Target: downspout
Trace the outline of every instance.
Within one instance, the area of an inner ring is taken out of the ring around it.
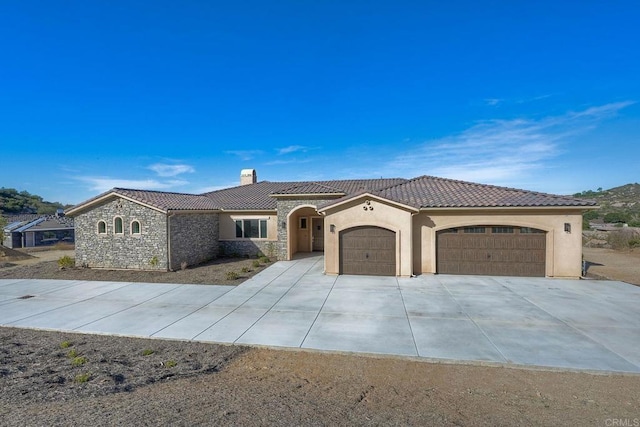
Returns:
[[[168,271],[172,271],[171,256],[171,227],[170,222],[173,215],[169,210],[167,213],[167,265]]]
[[[413,246],[415,229],[413,229],[414,225],[414,223],[413,219],[416,215],[420,213],[419,211],[417,212],[411,213],[411,231],[410,235],[411,251],[411,273],[410,277],[412,278],[416,277],[414,270],[414,259],[415,255]],[[420,260],[420,263],[422,263],[422,260]]]

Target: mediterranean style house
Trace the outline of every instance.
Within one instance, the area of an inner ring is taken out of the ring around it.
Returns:
[[[175,270],[184,265],[195,265],[220,256],[254,256],[264,254],[272,259],[289,260],[303,253],[324,252],[325,274],[354,274],[408,276],[433,273],[555,277],[578,278],[581,274],[582,242],[582,212],[597,208],[593,202],[556,195],[434,177],[321,181],[313,182],[258,182],[255,170],[247,169],[241,172],[241,185],[203,194],[188,194],[115,188],[70,208],[66,214],[75,218],[76,264],[83,267]]]

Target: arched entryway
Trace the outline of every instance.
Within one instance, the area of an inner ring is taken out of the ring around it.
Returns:
[[[324,218],[319,215],[314,205],[307,205],[305,206],[300,206],[290,212],[287,221],[287,232],[288,236],[287,241],[289,258],[292,259],[296,253],[324,252]]]

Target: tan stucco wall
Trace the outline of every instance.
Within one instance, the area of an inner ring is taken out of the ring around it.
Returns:
[[[261,213],[257,212],[251,213],[252,212],[242,213],[219,213],[220,223],[220,231],[219,240],[241,240],[236,238],[235,224],[235,220],[252,219],[267,219],[267,230],[268,240],[273,241],[277,241],[278,237],[277,228],[277,215],[275,211],[272,213]],[[259,241],[264,239],[255,239]]]
[[[546,231],[546,276],[553,277],[567,277],[576,278],[581,275],[582,247],[582,217],[580,211],[572,210],[508,210],[442,211],[421,212],[413,218],[414,237],[413,242],[414,251],[413,266],[415,274],[430,273],[436,273],[436,232],[443,229],[463,226],[482,225],[504,225],[530,227]],[[571,233],[566,233],[563,228],[565,223],[571,224]]]
[[[339,238],[340,232],[353,227],[374,225],[396,232],[396,275],[404,277],[412,276],[412,246],[413,242],[411,237],[412,219],[411,221],[412,212],[378,199],[363,197],[341,205],[335,208],[327,210],[324,226],[325,250],[325,274],[339,274]],[[373,210],[364,209],[364,200],[370,200]],[[332,224],[334,229],[332,233]]]
[[[403,206],[366,196],[355,200],[332,207],[323,212],[325,216],[325,273],[330,274],[339,274],[339,239],[340,231],[359,226],[378,226],[396,232],[396,267],[398,276],[409,276],[413,274],[427,274],[436,272],[436,231],[455,227],[479,225],[497,225],[531,227],[546,231],[546,277],[577,278],[581,276],[582,246],[582,218],[581,211],[577,209],[512,209],[440,210],[423,211],[418,213]],[[364,210],[363,206],[366,199],[372,200],[373,210]],[[564,223],[570,223],[571,233],[564,232]],[[330,231],[333,224],[334,232]]]

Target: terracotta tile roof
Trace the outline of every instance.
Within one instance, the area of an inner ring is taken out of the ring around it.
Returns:
[[[327,198],[339,197],[320,206],[324,208],[363,193],[369,193],[416,208],[469,208],[492,207],[579,207],[596,206],[595,202],[563,196],[428,176],[423,176],[408,180],[399,178],[393,179],[344,180],[309,182],[272,182],[266,181],[219,190],[198,195],[155,191],[115,188],[69,209],[70,215],[111,194],[120,195],[166,212],[172,210],[276,210],[278,196],[305,194],[316,194],[323,195]]]
[[[88,200],[72,207],[65,212],[70,215],[74,215],[84,208],[87,207],[100,200],[111,195],[118,195],[151,206],[164,212],[172,210],[214,210],[219,209],[212,200],[204,196],[191,194],[156,191],[119,188],[114,188]]]
[[[271,196],[273,195],[321,194],[331,196],[349,195],[364,190],[373,191],[406,181],[405,179],[367,179],[363,180],[339,180],[310,182],[306,181],[296,182],[275,182],[263,181],[258,183],[214,191],[203,194],[224,210],[275,210],[277,206],[277,199]]]
[[[595,202],[569,197],[504,187],[495,186],[429,176],[422,176],[398,185],[392,186],[375,193],[382,197],[417,208],[453,208],[476,207],[567,207],[596,206]]]
[[[269,196],[276,192],[281,191],[300,183],[292,182],[275,182],[263,181],[254,184],[244,185],[210,192],[203,194],[217,205],[226,210],[276,210],[277,200]]]
[[[164,211],[175,210],[215,210],[220,208],[211,199],[202,195],[144,190],[139,190],[118,188],[114,188],[112,192],[149,205]]]

